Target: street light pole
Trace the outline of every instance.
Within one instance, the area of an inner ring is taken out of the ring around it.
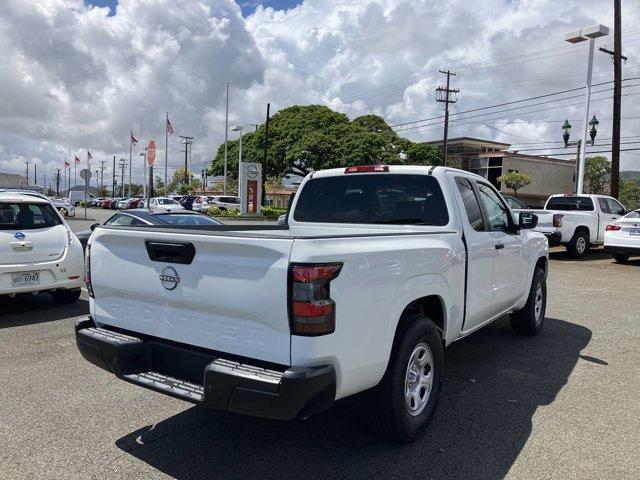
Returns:
[[[586,86],[584,122],[584,128],[582,141],[582,145],[586,147],[589,133],[589,113],[592,81],[593,63],[595,39],[609,34],[609,28],[600,24],[595,25],[570,32],[565,35],[565,40],[570,43],[577,43],[588,40],[589,42],[589,48],[587,70]],[[577,193],[582,195],[583,191],[586,148],[582,148],[580,153],[577,184]]]
[[[224,173],[223,190],[223,194],[226,195],[227,193],[227,180],[228,158],[228,122],[229,100],[229,81],[226,84],[226,102],[225,125],[225,132],[224,155]]]

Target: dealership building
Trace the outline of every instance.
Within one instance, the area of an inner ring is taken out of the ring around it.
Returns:
[[[574,159],[568,160],[544,156],[527,155],[508,151],[510,144],[468,137],[459,137],[448,139],[447,156],[449,164],[477,174],[487,179],[504,194],[513,196],[513,191],[500,183],[497,178],[511,171],[517,171],[531,177],[532,183],[518,191],[518,198],[529,206],[540,206],[551,194],[575,192],[576,163]],[[442,146],[442,141],[432,141],[433,145]]]

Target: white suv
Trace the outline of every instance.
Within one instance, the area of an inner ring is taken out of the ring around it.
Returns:
[[[211,207],[218,207],[221,211],[230,210],[240,210],[241,206],[241,202],[240,197],[230,196],[226,196],[207,196],[201,197],[194,202],[193,209],[204,213]]]
[[[79,241],[59,214],[47,200],[32,196],[8,192],[0,194],[0,295],[14,296],[21,293],[49,292],[57,304],[76,302],[80,296],[84,266],[82,248]]]

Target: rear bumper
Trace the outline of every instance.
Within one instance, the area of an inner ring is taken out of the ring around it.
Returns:
[[[604,250],[611,253],[622,253],[630,255],[640,255],[640,248],[634,247],[622,246],[608,245],[604,245]]]
[[[319,412],[331,406],[335,398],[336,381],[334,368],[330,365],[311,367],[279,367],[221,354],[217,352],[146,336],[97,327],[91,317],[84,317],[76,323],[76,342],[82,356],[88,361],[114,374],[124,380],[181,399],[215,409],[267,418],[284,420],[308,416]]]

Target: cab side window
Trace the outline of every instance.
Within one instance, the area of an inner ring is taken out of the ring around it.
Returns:
[[[603,213],[611,213],[611,212],[607,199],[603,198],[598,198],[599,207]]]
[[[487,185],[479,182],[476,182],[480,196],[480,199],[484,206],[489,222],[491,231],[504,231],[509,225],[509,210],[496,192]]]
[[[473,229],[481,232],[486,230],[484,221],[477,196],[470,181],[466,178],[456,176],[455,181],[462,198],[465,210],[470,224]]]
[[[611,198],[607,198],[606,201],[608,204],[610,213],[616,215],[624,215],[626,212],[625,208],[617,201],[615,199]]]

